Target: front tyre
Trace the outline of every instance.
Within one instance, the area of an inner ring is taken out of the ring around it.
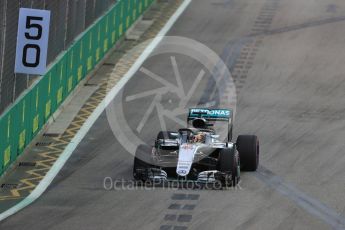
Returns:
[[[141,173],[137,173],[141,170],[142,171],[151,167],[152,160],[151,159],[151,155],[150,155],[152,150],[149,146],[145,145],[139,145],[137,148],[134,159],[133,170],[133,176],[135,180],[145,180],[145,179]]]
[[[238,155],[237,157],[233,148],[228,148],[226,149],[222,149],[219,154],[218,163],[218,169],[219,171],[224,173],[231,174],[231,186],[233,186],[233,187],[237,185],[239,180],[239,174],[238,165],[239,167]],[[227,179],[223,182],[223,186],[228,187],[229,183]]]
[[[259,141],[257,136],[253,135],[239,135],[237,139],[236,145],[240,156],[241,166],[242,170],[247,171],[256,171],[258,167],[259,163]]]

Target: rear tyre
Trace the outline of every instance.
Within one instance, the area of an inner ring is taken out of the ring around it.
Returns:
[[[241,166],[242,170],[247,171],[256,171],[258,167],[259,163],[259,141],[257,136],[253,135],[239,135],[237,139],[236,145],[240,156]]]
[[[218,163],[218,169],[220,172],[229,173],[231,174],[231,186],[235,186],[237,185],[239,180],[238,163],[238,158],[235,153],[234,149],[229,149],[231,148],[227,149],[222,149],[219,154]],[[227,186],[229,185],[227,180],[226,179],[223,183],[223,186]]]
[[[139,145],[137,148],[134,159],[133,170],[133,176],[135,180],[144,180],[144,179],[140,173],[137,173],[137,170],[140,169],[146,169],[152,167],[152,161],[151,156],[150,154],[152,150],[149,146],[145,145]]]

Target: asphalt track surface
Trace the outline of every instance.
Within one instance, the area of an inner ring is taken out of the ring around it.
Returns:
[[[194,229],[344,229],[345,203],[345,142],[345,112],[344,49],[345,3],[339,0],[282,0],[278,1],[252,0],[194,0],[170,31],[169,35],[188,37],[206,45],[222,56],[231,70],[237,70],[234,63],[246,50],[242,43],[251,42],[255,44],[250,66],[237,81],[238,96],[235,133],[254,133],[260,137],[261,147],[261,167],[258,172],[242,174],[241,190],[211,191],[158,189],[150,190],[106,190],[103,186],[104,178],[131,180],[132,157],[115,138],[109,126],[106,113],[102,114],[49,188],[40,199],[17,214],[0,223],[0,229]],[[146,111],[151,98],[123,103],[127,121],[134,130]],[[141,73],[137,73],[125,87],[124,94],[130,96],[160,86]],[[173,82],[170,58],[152,58],[146,61],[143,66]],[[200,66],[189,62],[176,55],[184,85],[189,87],[200,70]],[[157,129],[157,119],[154,113],[145,124],[142,135],[148,141],[154,139]],[[256,31],[254,26],[259,17],[264,18],[268,11],[275,14],[267,32]],[[197,103],[209,89],[207,81],[201,81],[200,88],[189,103]],[[170,101],[171,95],[162,100],[164,106],[174,106],[174,100]]]

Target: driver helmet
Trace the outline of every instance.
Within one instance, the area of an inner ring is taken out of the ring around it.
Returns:
[[[206,134],[202,132],[199,133],[193,136],[193,142],[196,143],[204,143],[206,138]]]

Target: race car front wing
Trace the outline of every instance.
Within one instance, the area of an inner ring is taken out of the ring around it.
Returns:
[[[231,173],[216,171],[218,170],[203,171],[198,174],[197,180],[193,180],[193,181],[187,179],[187,177],[183,177],[169,178],[167,172],[161,169],[155,168],[137,168],[135,174],[144,181],[151,181],[157,183],[163,183],[171,181],[177,181],[182,183],[187,182],[191,182],[201,184],[214,184],[219,183],[229,185],[232,183],[232,177]]]

